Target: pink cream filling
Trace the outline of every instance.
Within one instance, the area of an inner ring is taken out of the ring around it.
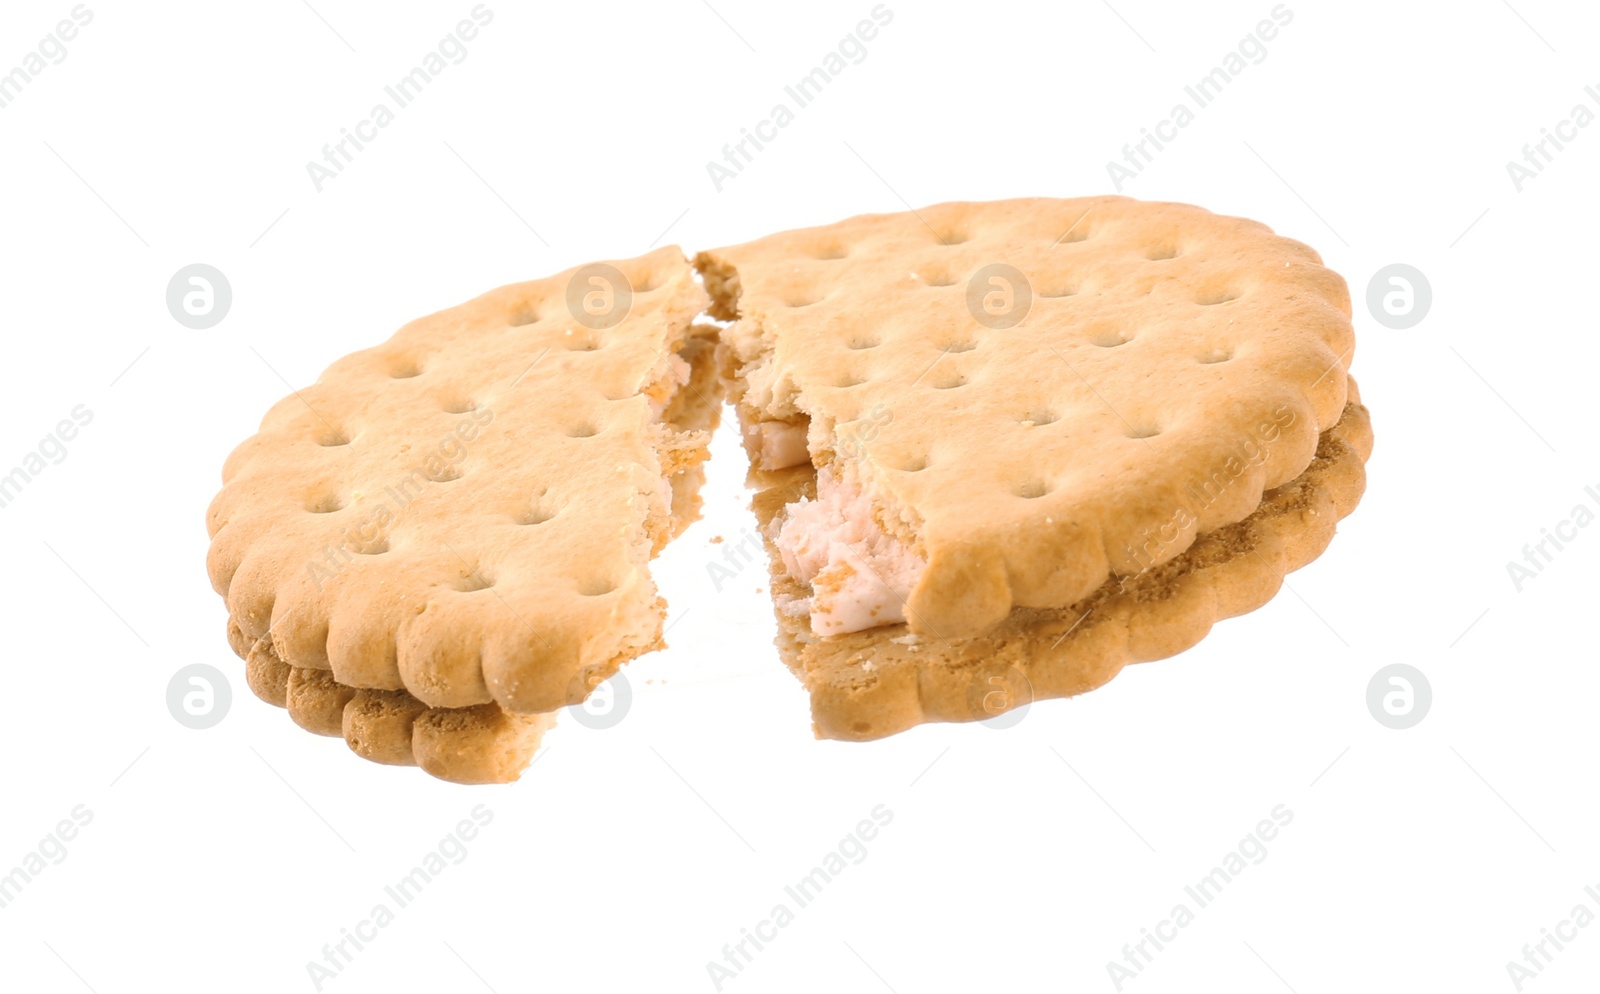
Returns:
[[[838,635],[905,621],[905,602],[926,564],[921,555],[879,527],[869,495],[858,485],[841,481],[826,466],[818,473],[817,500],[803,499],[786,507],[782,516],[774,521],[775,541],[790,576],[811,586],[811,598],[791,603],[790,610],[809,614],[812,631],[819,636]]]

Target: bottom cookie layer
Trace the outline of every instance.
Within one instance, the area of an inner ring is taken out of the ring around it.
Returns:
[[[508,712],[493,703],[458,709],[430,708],[404,691],[356,689],[337,683],[328,671],[292,667],[279,659],[268,640],[260,640],[241,653],[245,658],[247,684],[264,701],[287,709],[294,722],[314,734],[343,737],[353,752],[369,760],[388,765],[419,766],[434,777],[463,784],[504,783],[516,780],[538,749],[543,736],[556,722],[553,714],[522,715]],[[229,638],[238,652],[244,634],[230,623]]]

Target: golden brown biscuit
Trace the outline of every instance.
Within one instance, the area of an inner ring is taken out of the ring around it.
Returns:
[[[311,732],[343,736],[356,752],[382,763],[418,763],[434,775],[471,782],[511,780],[532,754],[553,710],[580,701],[624,662],[661,645],[663,605],[645,569],[650,558],[697,516],[706,447],[720,411],[708,328],[692,325],[708,301],[680,251],[670,246],[637,259],[597,264],[502,289],[406,326],[384,345],[347,357],[268,413],[260,432],[230,455],[209,516],[211,582],[229,603],[229,643],[245,658],[249,685]]]
[[[283,401],[229,461],[212,516],[211,578],[230,606],[229,643],[246,659],[249,686],[313,733],[342,736],[358,755],[467,783],[513,780],[533,755],[556,707],[577,702],[626,660],[660,645],[662,604],[643,566],[697,514],[708,432],[718,420],[709,328],[691,325],[702,307],[728,321],[718,355],[753,463],[785,659],[810,690],[817,734],[840,739],[880,738],[924,721],[984,719],[1035,699],[1081,693],[1111,679],[1124,663],[1170,656],[1199,640],[1216,620],[1254,609],[1323,548],[1362,494],[1371,427],[1346,371],[1353,346],[1347,288],[1312,250],[1254,223],[1182,205],[1104,198],[951,204],[775,235],[697,257],[709,301],[675,248],[604,266],[638,291],[620,322],[585,321],[592,266],[503,290],[408,326],[384,346],[340,360],[317,385]]]
[[[1255,223],[1184,205],[1102,198],[943,204],[904,214],[865,216],[699,254],[715,316],[736,322],[722,334],[722,360],[759,484],[785,657],[811,690],[818,734],[842,738],[877,738],[925,720],[981,719],[1022,701],[984,690],[996,673],[1015,672],[1040,697],[1082,692],[1108,679],[1125,662],[1169,655],[1195,642],[1215,620],[1260,606],[1277,588],[1283,573],[1315,558],[1359,497],[1370,432],[1346,371],[1354,343],[1347,286],[1311,249]]]
[[[1092,595],[1061,609],[1015,609],[1003,623],[981,636],[951,639],[911,633],[904,624],[818,639],[802,618],[779,611],[779,647],[782,657],[810,692],[814,729],[819,738],[866,740],[887,736],[924,722],[985,720],[1034,701],[1082,694],[1109,681],[1125,664],[1169,657],[1200,641],[1216,621],[1253,611],[1272,598],[1288,574],[1318,557],[1332,539],[1337,521],[1352,511],[1363,493],[1372,435],[1367,409],[1360,405],[1353,380],[1346,410],[1338,424],[1322,434],[1317,455],[1300,477],[1271,491],[1247,519],[1206,534],[1184,552],[1157,567],[1126,577],[1109,577]],[[765,526],[799,493],[815,493],[808,470],[758,493],[754,507]],[[768,541],[774,597],[803,596],[803,587],[783,571],[781,557]]]

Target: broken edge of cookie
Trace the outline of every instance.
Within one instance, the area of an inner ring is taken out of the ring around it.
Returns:
[[[1302,476],[1269,492],[1256,512],[1242,521],[1204,535],[1174,559],[1131,577],[1112,577],[1091,596],[1062,609],[1018,609],[984,636],[948,639],[917,635],[901,624],[825,638],[813,634],[803,613],[778,609],[778,649],[810,695],[814,733],[820,738],[867,742],[928,722],[983,721],[1039,700],[1077,696],[1107,683],[1127,664],[1168,658],[1197,644],[1216,622],[1263,607],[1278,591],[1287,575],[1316,559],[1330,543],[1337,523],[1355,508],[1365,488],[1365,466],[1373,441],[1370,419],[1351,380],[1349,405],[1338,424],[1324,432],[1315,459]],[[753,504],[767,542],[772,593],[778,604],[809,596],[810,590],[786,569],[784,555],[770,536],[797,494],[814,494],[814,474],[807,470],[757,492]]]
[[[209,563],[214,587],[230,602],[229,643],[246,662],[248,685],[265,701],[287,709],[297,724],[317,734],[343,737],[354,753],[387,765],[417,765],[438,778],[461,783],[501,783],[515,780],[532,759],[556,714],[548,707],[578,704],[624,663],[661,646],[665,603],[658,595],[642,618],[651,630],[630,634],[621,631],[610,656],[586,661],[574,674],[556,676],[557,696],[506,693],[507,700],[489,699],[458,705],[431,704],[395,679],[373,687],[340,682],[325,655],[307,666],[289,663],[271,606],[254,611],[230,598],[230,585],[239,566],[240,549],[214,540]],[[721,393],[714,355],[716,327],[695,321],[705,297],[692,284],[678,291],[695,295],[698,303],[685,309],[668,330],[668,349],[639,393],[648,399],[654,421],[646,427],[646,440],[659,476],[659,498],[650,499],[636,538],[638,570],[699,517],[710,438],[720,420]],[[227,504],[220,494],[208,519],[213,540],[227,524]],[[679,274],[693,276],[679,252]],[[479,299],[484,301],[515,288],[506,288]],[[517,705],[530,702],[536,707],[524,710]]]
[[[1330,543],[1336,522],[1354,509],[1363,491],[1372,438],[1367,412],[1336,359],[1330,368],[1341,406],[1319,415],[1323,431],[1310,437],[1299,475],[1262,490],[1258,506],[1244,505],[1221,523],[1131,572],[1112,568],[1099,587],[1058,607],[982,602],[981,591],[1006,587],[989,575],[943,576],[941,587],[962,587],[972,595],[967,603],[944,601],[939,617],[917,616],[915,591],[929,563],[915,507],[890,502],[873,482],[864,450],[875,421],[869,409],[852,425],[820,423],[800,386],[779,369],[780,340],[740,303],[745,281],[727,251],[702,252],[694,260],[712,297],[711,315],[731,323],[723,332],[718,358],[750,461],[755,508],[768,549],[781,655],[809,691],[817,736],[857,741],[884,737],[928,721],[981,721],[1035,700],[1078,695],[1109,681],[1126,663],[1166,658],[1197,643],[1216,621],[1255,610],[1277,593],[1285,575],[1315,559]],[[1336,274],[1318,272],[1332,323],[1338,325],[1343,284]],[[782,301],[789,308],[807,307],[817,294],[794,291]],[[859,328],[848,349],[873,348],[872,328]],[[1317,259],[1312,251],[1283,239],[1299,259]],[[791,233],[810,243],[830,229]],[[809,257],[832,260],[845,254],[836,248]]]

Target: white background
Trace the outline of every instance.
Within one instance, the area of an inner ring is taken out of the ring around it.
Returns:
[[[1036,704],[1016,727],[926,726],[872,745],[813,741],[804,691],[777,659],[758,567],[718,594],[705,565],[749,526],[738,447],[719,439],[704,521],[661,557],[655,574],[671,600],[671,648],[629,665],[632,710],[607,731],[564,718],[521,783],[472,789],[365,762],[252,697],[223,636],[225,610],[206,580],[204,514],[225,457],[276,399],[411,319],[503,284],[672,242],[706,248],[784,228],[950,200],[1112,192],[1106,166],[1270,14],[1270,0],[1199,5],[1128,0],[958,6],[889,0],[895,18],[833,84],[719,194],[705,169],[869,14],[870,0],[531,5],[492,0],[493,24],[321,194],[304,170],[454,27],[472,2],[103,3],[67,52],[0,113],[1,474],[82,403],[95,419],[0,516],[4,621],[0,874],[21,863],[77,804],[94,819],[0,916],[0,988],[22,991],[312,991],[307,968],[480,803],[493,823],[323,990],[715,991],[707,969],[879,804],[894,821],[725,991],[1115,991],[1107,969],[1280,803],[1294,821],[1125,991],[1515,991],[1506,966],[1600,885],[1600,807],[1595,800],[1597,526],[1586,529],[1518,592],[1506,568],[1596,489],[1594,280],[1600,126],[1589,127],[1518,193],[1505,167],[1600,85],[1595,10],[1547,0],[1442,4],[1289,2],[1293,23],[1122,192],[1256,218],[1315,247],[1352,284],[1359,344],[1353,365],[1377,428],[1367,497],[1325,554],[1258,613],[1225,623],[1181,658],[1134,667],[1091,696]],[[168,278],[194,261],[218,266],[233,283],[233,311],[208,332],[180,327],[163,303]],[[1433,285],[1432,313],[1409,331],[1381,327],[1364,307],[1370,276],[1394,261],[1419,267]],[[1368,680],[1395,661],[1420,667],[1433,687],[1432,712],[1410,731],[1381,727],[1364,704]],[[206,732],[180,727],[164,704],[169,678],[198,661],[231,675],[233,710]],[[21,62],[73,4],[28,1],[0,9],[0,73]],[[1591,991],[1600,975],[1600,927],[1588,926],[1524,990]]]

